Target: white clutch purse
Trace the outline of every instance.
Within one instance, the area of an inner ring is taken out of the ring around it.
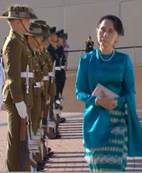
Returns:
[[[92,96],[101,97],[106,97],[112,99],[118,98],[119,96],[119,95],[109,89],[102,85],[98,83],[96,87],[92,93]]]

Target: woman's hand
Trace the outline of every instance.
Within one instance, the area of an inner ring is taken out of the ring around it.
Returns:
[[[97,103],[95,104],[103,107],[106,109],[110,110],[114,109],[117,105],[117,100],[113,99],[110,99],[106,97],[97,97],[95,101]]]

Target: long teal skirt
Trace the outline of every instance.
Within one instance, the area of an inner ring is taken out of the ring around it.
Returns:
[[[85,158],[91,171],[93,172],[98,171],[124,171],[126,167],[127,163],[127,159],[128,147],[127,148],[128,138],[127,131],[126,118],[124,113],[119,111],[110,111],[111,120],[112,126],[112,128],[109,140],[107,144],[105,146],[92,149],[85,148]]]

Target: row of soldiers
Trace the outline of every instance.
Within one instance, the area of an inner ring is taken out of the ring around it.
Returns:
[[[3,55],[4,67],[6,79],[3,89],[4,101],[6,109],[8,112],[8,137],[7,160],[7,167],[8,171],[29,171],[33,170],[38,171],[42,170],[48,158],[53,154],[52,150],[48,146],[48,138],[59,138],[58,125],[60,123],[65,122],[65,118],[60,117],[60,113],[62,109],[62,95],[66,77],[65,71],[66,67],[66,58],[63,45],[68,35],[62,30],[56,32],[56,27],[49,27],[46,21],[38,20],[33,10],[29,6],[13,5],[2,14],[1,18],[7,19],[8,23],[10,27],[10,31],[3,46]]]

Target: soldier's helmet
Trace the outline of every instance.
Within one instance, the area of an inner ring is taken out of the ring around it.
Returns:
[[[30,19],[37,19],[37,17],[34,12],[33,9],[25,5],[13,5],[9,7],[8,10],[4,11],[0,17],[0,18],[9,19],[23,19],[25,18]]]
[[[41,36],[45,38],[47,38],[49,35],[48,30],[49,32],[49,27],[46,27],[34,22],[31,22],[29,28],[29,32],[25,33],[24,35],[36,37],[37,36]]]

